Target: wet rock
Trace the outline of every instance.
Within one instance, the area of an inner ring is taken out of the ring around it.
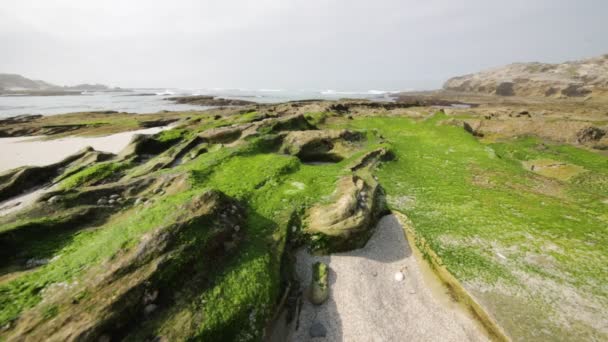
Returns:
[[[113,194],[109,196],[110,199],[114,199],[115,200],[119,198],[121,196],[117,194]]]
[[[229,99],[211,96],[205,95],[194,95],[190,96],[170,97],[165,99],[177,103],[182,104],[186,104],[206,106],[241,106],[253,104],[257,104],[255,102],[243,100],[235,99]]]
[[[108,204],[108,200],[107,199],[102,197],[103,198],[100,198],[97,202],[98,205],[104,205]]]
[[[114,203],[117,202],[113,199],[109,199],[107,203],[110,205],[116,204]]]
[[[309,330],[309,333],[310,337],[314,338],[325,337],[327,334],[327,330],[323,324],[318,321],[314,321]]]
[[[144,198],[137,198],[134,203],[135,206],[140,205],[146,202],[146,199]]]

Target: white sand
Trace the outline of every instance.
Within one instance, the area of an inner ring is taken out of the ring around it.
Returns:
[[[346,253],[340,253],[322,257],[311,256],[304,250],[299,251],[297,257],[297,273],[303,284],[309,285],[311,274],[311,264],[317,261],[324,261],[330,265],[330,297],[322,306],[314,306],[305,299],[300,315],[299,329],[292,332],[292,341],[484,341],[489,340],[479,326],[465,311],[450,299],[439,282],[413,254],[405,237],[403,230],[395,216],[389,215],[381,220],[374,235],[364,248]],[[309,336],[309,327],[316,319],[327,328],[327,337],[314,339]],[[404,278],[401,282],[394,279],[397,272],[403,272]]]
[[[90,146],[99,151],[118,153],[128,144],[134,134],[154,134],[168,128],[166,127],[158,127],[98,137],[71,137],[49,140],[41,140],[41,137],[32,137],[0,138],[0,172],[27,165],[32,166],[39,166],[48,165],[60,161],[64,158],[79,151],[85,147]]]

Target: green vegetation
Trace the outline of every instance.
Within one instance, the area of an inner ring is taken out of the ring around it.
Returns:
[[[411,218],[416,230],[442,259],[448,269],[488,306],[492,307],[493,296],[523,296],[532,303],[529,307],[497,306],[493,312],[503,327],[516,339],[533,339],[531,326],[547,328],[543,336],[554,339],[565,335],[575,339],[598,334],[590,321],[583,321],[577,313],[565,313],[555,305],[565,289],[576,292],[581,299],[568,305],[596,302],[592,310],[599,313],[608,301],[608,291],[602,285],[608,281],[607,272],[598,272],[608,261],[608,224],[607,205],[601,201],[608,198],[608,157],[570,146],[549,144],[530,138],[485,145],[460,128],[437,124],[446,117],[439,114],[421,123],[404,118],[363,118],[348,122],[334,121],[332,127],[378,130],[391,142],[397,160],[384,164],[377,174],[388,195],[389,205]],[[524,168],[521,161],[544,158],[561,161],[587,169],[566,182],[540,176]],[[558,321],[565,315],[577,323],[580,329],[563,332]],[[535,317],[541,306],[545,312],[544,317]],[[514,316],[512,309],[528,313]],[[527,321],[529,327],[523,330],[522,320]]]
[[[77,189],[87,204],[63,196],[72,202],[40,204],[27,213],[0,220],[0,243],[28,251],[15,258],[7,253],[0,272],[0,326],[9,326],[7,336],[14,337],[11,324],[21,324],[35,332],[53,321],[60,322],[75,311],[93,320],[96,314],[108,320],[91,330],[94,338],[112,329],[111,322],[124,320],[128,327],[117,327],[118,337],[136,341],[162,335],[170,340],[260,340],[286,284],[285,256],[288,248],[303,243],[320,248],[328,245],[321,234],[305,235],[306,215],[314,206],[334,203],[340,178],[354,174],[368,185],[381,184],[391,208],[407,215],[416,231],[439,256],[447,268],[492,314],[514,339],[601,338],[598,328],[585,318],[608,306],[607,273],[601,271],[608,261],[608,158],[594,152],[528,138],[483,143],[460,127],[441,124],[448,118],[440,113],[420,122],[402,117],[344,117],[323,112],[309,113],[301,120],[260,122],[255,133],[226,145],[194,139],[197,133],[214,128],[257,121],[267,114],[253,111],[225,116],[198,115],[174,129],[162,132],[150,141],[163,147],[139,151],[134,147],[130,159],[99,162],[73,173],[60,182],[61,191]],[[360,133],[365,138],[350,140],[336,136],[327,149],[340,152],[340,158],[307,163],[296,156],[280,153],[287,131],[318,129],[347,129]],[[100,193],[88,186],[104,183],[123,185],[142,176],[153,181],[143,189],[124,189],[119,196],[130,197],[116,206],[96,206]],[[543,160],[542,166],[568,165],[568,177],[550,177],[529,166]],[[142,318],[142,295],[159,288],[161,298],[151,314]],[[370,168],[352,169],[380,148],[393,158]],[[17,261],[28,258],[49,260],[29,270]],[[222,205],[214,207],[199,198],[205,194],[218,194]],[[315,281],[326,282],[327,266],[315,265]],[[69,289],[63,297],[47,299],[48,293],[59,288]],[[563,310],[560,305],[582,308],[583,312]],[[559,321],[570,320],[573,328],[565,330]],[[564,301],[563,290],[573,294]],[[176,156],[193,155],[179,161]],[[114,317],[107,312],[117,310]]]
[[[112,176],[116,176],[116,173],[122,171],[131,167],[132,165],[130,161],[126,161],[124,162],[105,162],[90,166],[68,177],[61,182],[60,187],[63,189],[72,189],[87,184],[94,184],[94,183],[108,178]]]

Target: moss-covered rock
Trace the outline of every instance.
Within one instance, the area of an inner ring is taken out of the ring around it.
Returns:
[[[309,298],[311,302],[316,305],[321,305],[328,299],[329,295],[329,285],[328,280],[329,274],[329,268],[326,263],[317,262],[312,265],[312,276],[310,285],[309,290]]]
[[[384,198],[382,189],[373,178],[365,179],[359,176],[353,175],[344,177],[339,180],[331,203],[318,205],[311,208],[307,215],[305,222],[305,231],[310,234],[320,234],[325,247],[332,251],[345,250],[361,247],[367,240],[376,221],[385,210]]]
[[[361,133],[347,130],[306,130],[304,131],[292,131],[285,134],[280,152],[297,156],[303,161],[311,162],[318,161],[339,161],[348,157],[353,153],[356,148],[355,144],[364,138]]]

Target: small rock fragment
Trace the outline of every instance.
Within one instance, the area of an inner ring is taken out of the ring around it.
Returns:
[[[325,337],[327,334],[327,330],[323,324],[317,321],[314,321],[309,330],[309,334],[311,338]]]
[[[400,282],[404,280],[404,274],[401,272],[397,272],[396,274],[395,272],[394,279],[398,282]]]
[[[144,313],[145,315],[149,315],[154,312],[157,308],[157,305],[155,304],[147,304],[144,309]]]
[[[113,194],[109,196],[110,199],[114,199],[115,200],[119,198],[120,196],[117,194]]]
[[[104,205],[108,203],[107,199],[105,197],[101,197],[97,202],[98,205]]]
[[[116,201],[113,199],[110,199],[110,201],[109,199],[107,203],[110,205],[113,205]]]

